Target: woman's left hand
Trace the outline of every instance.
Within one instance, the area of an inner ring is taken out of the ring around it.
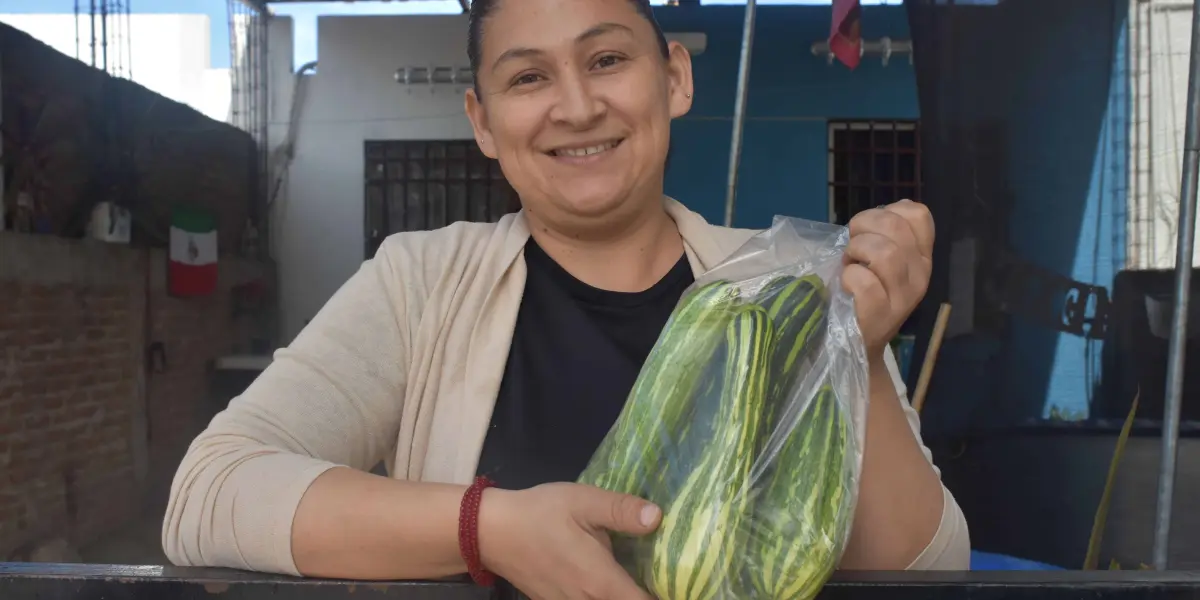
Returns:
[[[923,205],[906,199],[887,206],[860,212],[849,223],[850,239],[846,252],[846,264],[842,277],[843,288],[854,297],[858,322],[870,360],[881,358],[886,347],[926,293],[931,274],[934,237],[934,224],[930,211]]]

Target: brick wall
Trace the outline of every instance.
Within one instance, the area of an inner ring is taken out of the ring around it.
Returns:
[[[166,264],[164,254],[95,242],[0,232],[0,559],[22,544],[53,536],[64,536],[78,548],[117,528],[159,501],[184,449],[216,410],[216,401],[208,396],[208,363],[220,355],[244,351],[247,324],[232,317],[228,289],[260,274],[254,264],[228,259],[221,263],[221,292],[210,297],[190,299],[168,298],[164,290]],[[147,367],[145,347],[159,341],[166,357],[166,370]]]
[[[137,297],[126,287],[136,275],[136,262],[111,251],[89,255],[61,244],[48,248],[47,241],[0,234],[0,255],[5,258],[0,284],[0,413],[0,555],[23,540],[23,534],[38,534],[65,525],[73,534],[96,535],[92,529],[114,515],[102,514],[137,505],[128,494],[137,490],[130,445],[134,406],[131,400],[137,396]],[[54,251],[16,274],[10,267],[14,250],[26,251],[37,245],[37,251]]]

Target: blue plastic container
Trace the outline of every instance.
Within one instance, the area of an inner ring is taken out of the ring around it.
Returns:
[[[977,571],[1028,571],[1051,570],[1065,570],[1063,568],[1035,561],[999,554],[977,551],[972,551],[970,569]]]

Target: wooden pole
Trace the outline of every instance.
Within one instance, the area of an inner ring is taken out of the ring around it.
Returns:
[[[915,391],[912,398],[912,406],[919,413],[922,409],[938,354],[947,328],[951,307],[948,303],[943,303],[940,307],[927,351],[923,362]]]

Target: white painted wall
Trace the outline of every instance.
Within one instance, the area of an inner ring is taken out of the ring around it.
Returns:
[[[351,16],[323,17],[318,20],[319,73],[305,77],[306,91],[298,128],[294,160],[272,214],[275,256],[279,264],[282,304],[283,342],[288,342],[364,261],[364,140],[439,139],[472,139],[472,132],[463,108],[464,86],[420,86],[408,90],[395,82],[394,71],[403,66],[466,66],[466,16],[456,15],[422,15],[418,16]],[[270,137],[274,148],[286,139],[294,76],[291,19],[273,19],[269,41],[271,72],[271,114]]]
[[[1133,33],[1135,87],[1130,136],[1132,151],[1130,179],[1136,190],[1129,194],[1128,263],[1130,268],[1172,269],[1175,265],[1177,222],[1184,140],[1192,14],[1189,5],[1176,0],[1146,0],[1130,4],[1130,25],[1138,28]],[[1193,264],[1200,264],[1200,244],[1193,255]]]
[[[211,24],[208,15],[192,14],[135,14],[130,16],[129,29],[122,34],[129,43],[128,67],[132,72],[132,80],[168,98],[189,105],[211,118],[222,121],[227,121],[230,102],[229,69],[211,69]],[[71,14],[0,14],[0,21],[26,32],[62,53],[91,64],[91,48],[88,42],[90,31],[81,29],[77,48],[75,15]],[[110,47],[110,65],[115,59],[115,50]],[[81,27],[90,27],[85,19],[80,22]]]

